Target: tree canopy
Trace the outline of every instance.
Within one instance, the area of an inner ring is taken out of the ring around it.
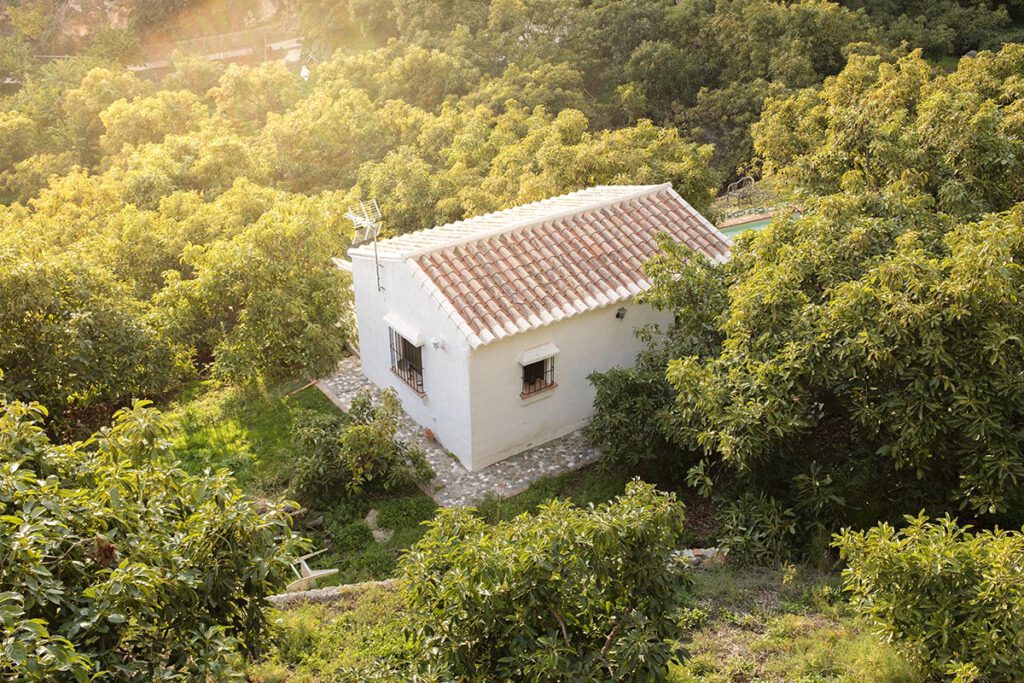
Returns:
[[[842,523],[867,523],[919,510],[954,511],[988,522],[1020,523],[1024,392],[1020,329],[1024,216],[1019,177],[1023,153],[1019,139],[1021,45],[963,60],[954,74],[940,74],[915,53],[888,65],[876,57],[853,57],[843,71],[822,86],[770,102],[754,131],[755,146],[775,180],[792,188],[799,208],[780,214],[764,231],[742,236],[718,277],[708,278],[706,266],[670,249],[647,266],[655,285],[645,297],[679,316],[678,336],[698,340],[655,355],[673,390],[668,395],[644,362],[621,378],[610,374],[596,378],[599,402],[590,437],[634,461],[675,452],[690,469],[690,483],[726,491],[752,489],[779,499],[735,510],[737,515],[800,514],[812,527],[835,528]],[[633,450],[606,428],[639,405],[655,429]]]
[[[113,424],[85,440],[62,445],[51,442],[41,427],[46,413],[40,405],[14,402],[0,404],[0,541],[5,549],[0,569],[0,674],[22,680],[91,680],[97,673],[124,680],[188,680],[225,677],[239,673],[238,652],[258,653],[267,636],[268,625],[264,600],[288,574],[288,563],[297,548],[287,515],[275,504],[261,511],[236,487],[226,469],[194,477],[176,468],[167,451],[166,426],[154,409],[141,402],[115,415]]]

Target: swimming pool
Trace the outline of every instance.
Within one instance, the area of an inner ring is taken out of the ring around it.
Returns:
[[[719,228],[723,234],[732,239],[741,233],[750,230],[758,230],[762,229],[770,223],[772,219],[771,217],[761,218],[744,223],[734,224],[724,228]]]

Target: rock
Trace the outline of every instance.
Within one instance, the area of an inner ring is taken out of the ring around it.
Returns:
[[[393,535],[393,530],[381,528],[378,524],[378,518],[379,514],[377,509],[371,509],[366,516],[364,520],[370,529],[376,542],[381,543],[387,542]]]
[[[681,555],[695,568],[700,568],[714,564],[722,564],[725,560],[725,552],[715,547],[703,548],[685,549],[681,551]]]
[[[382,581],[373,581],[357,584],[353,584],[267,596],[267,600],[279,609],[291,609],[308,603],[323,604],[331,604],[343,602],[354,602],[361,594],[370,589],[377,588],[390,591],[397,589],[398,582],[395,578]]]

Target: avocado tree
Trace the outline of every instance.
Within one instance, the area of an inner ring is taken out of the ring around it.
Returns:
[[[238,672],[242,656],[258,653],[268,632],[265,597],[281,586],[298,543],[281,504],[258,506],[240,492],[226,469],[193,477],[176,468],[168,452],[165,425],[156,410],[141,401],[115,415],[113,424],[83,441],[60,445],[51,442],[41,427],[46,412],[38,403],[0,403],[0,577],[0,678],[15,680],[91,680],[98,672],[122,680],[177,680],[220,679]]]
[[[540,507],[536,515],[526,514],[492,526],[468,509],[444,509],[430,524],[426,534],[402,560],[403,593],[410,613],[405,631],[418,652],[414,667],[451,672],[447,678],[472,681],[515,680],[653,680],[663,677],[672,654],[670,641],[678,632],[673,613],[688,579],[674,552],[682,535],[683,509],[672,494],[657,491],[653,486],[635,480],[619,498],[596,507],[579,508],[558,499]]]

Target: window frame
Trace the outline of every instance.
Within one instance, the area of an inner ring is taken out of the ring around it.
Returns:
[[[557,384],[554,379],[554,356],[550,356],[521,366],[521,391],[520,395],[521,399],[525,399],[533,397],[541,393],[555,388]],[[535,377],[528,379],[528,368],[534,367],[539,365],[543,366],[539,378]]]
[[[425,395],[423,376],[423,369],[422,346],[415,344],[395,330],[392,326],[388,326],[391,364],[391,371],[421,397]]]

